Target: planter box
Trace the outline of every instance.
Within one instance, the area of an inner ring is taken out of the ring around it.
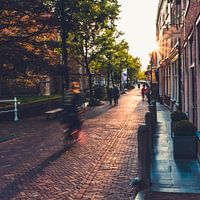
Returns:
[[[197,137],[197,156],[199,163],[200,161],[200,132],[198,132],[196,133]]]
[[[173,136],[173,154],[175,159],[196,159],[197,157],[197,137],[195,136]]]

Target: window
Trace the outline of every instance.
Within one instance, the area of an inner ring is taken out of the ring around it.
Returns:
[[[167,92],[167,69],[165,67],[164,72],[164,82],[165,80],[164,85],[164,93],[166,96]]]
[[[176,100],[178,101],[178,59],[174,64],[174,89],[175,91],[174,92]]]
[[[187,53],[187,45],[184,49],[184,66],[185,68],[188,64]]]
[[[172,66],[172,73],[173,85],[172,90],[173,92],[171,97],[174,98],[176,97],[176,94],[175,87],[176,89],[175,84],[176,86],[175,79],[175,64],[173,61]]]
[[[189,64],[192,65],[193,63],[193,36],[191,36],[189,40]]]
[[[170,97],[171,91],[171,75],[170,77],[171,73],[170,67],[168,67],[168,71],[167,76],[168,74],[167,81],[167,95],[169,95]]]

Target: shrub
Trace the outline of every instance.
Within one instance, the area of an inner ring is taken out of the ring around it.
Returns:
[[[177,122],[181,120],[188,120],[188,118],[186,114],[184,112],[180,111],[173,111],[171,114],[171,121],[174,122],[172,123]]]
[[[177,136],[191,136],[195,135],[196,129],[194,125],[188,120],[183,120],[176,122],[174,126],[174,135]]]
[[[96,86],[94,90],[94,96],[95,98],[100,100],[104,100],[106,95],[105,88],[103,87],[98,87]]]
[[[89,105],[90,106],[98,106],[103,105],[101,101],[99,99],[93,98],[93,99],[92,103],[90,100]]]

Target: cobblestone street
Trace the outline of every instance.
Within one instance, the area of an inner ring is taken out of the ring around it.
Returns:
[[[116,107],[106,104],[102,106],[92,108],[85,112],[82,117],[85,119],[83,126],[82,140],[67,151],[65,153],[62,146],[62,130],[59,124],[58,120],[46,120],[41,117],[33,119],[22,120],[16,124],[10,123],[0,125],[4,135],[8,131],[18,131],[21,136],[0,144],[0,154],[1,160],[0,165],[1,169],[0,173],[1,177],[0,182],[0,200],[18,199],[22,200],[33,199],[43,200],[44,199],[52,200],[59,199],[89,199],[110,199],[108,200],[117,199],[128,199],[130,194],[129,185],[131,178],[137,174],[137,158],[136,137],[137,129],[140,123],[144,122],[144,115],[147,109],[147,101],[141,101],[140,91],[136,89],[120,96],[119,106]]]

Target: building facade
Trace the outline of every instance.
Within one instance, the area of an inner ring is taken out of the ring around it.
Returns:
[[[184,14],[183,29],[181,37],[182,41],[181,51],[182,83],[182,93],[183,93],[182,97],[183,105],[182,110],[187,113],[190,120],[200,129],[200,97],[199,99],[200,93],[200,76],[199,69],[200,65],[199,61],[200,43],[200,1],[194,1],[196,0],[190,1],[186,0],[182,2],[182,6],[185,11]]]
[[[159,44],[158,56],[159,64],[159,74],[160,78],[159,87],[159,94],[165,104],[172,110],[181,110],[187,113],[190,121],[194,123],[200,131],[200,63],[200,29],[199,31],[200,23],[200,0],[160,0],[158,8],[156,25],[157,33],[157,40]]]

